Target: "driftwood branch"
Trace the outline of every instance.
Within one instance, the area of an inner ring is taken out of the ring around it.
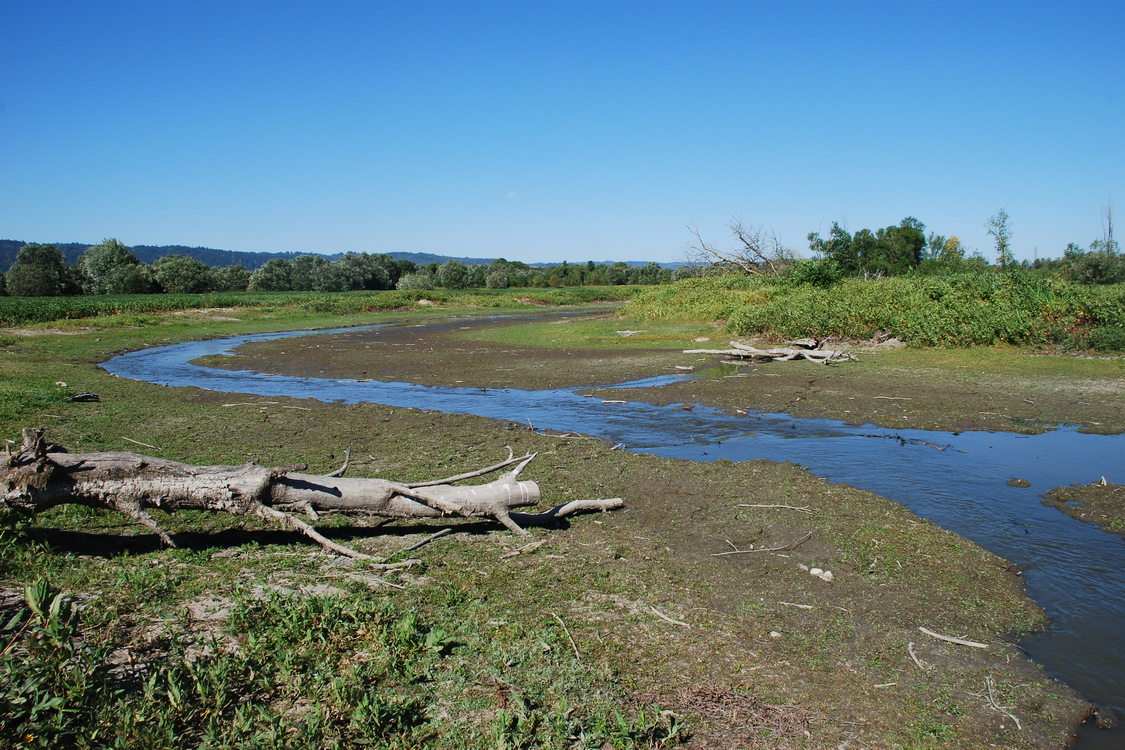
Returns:
[[[933,638],[944,641],[960,645],[978,648],[988,648],[987,644],[977,642],[940,634],[926,628],[919,626],[918,630],[923,633]]]
[[[1022,724],[1016,716],[997,702],[994,695],[992,682],[990,677],[986,677],[986,684],[989,702],[993,709],[1003,714],[1009,718],[1015,723],[1017,730],[1022,730]]]
[[[713,354],[736,358],[742,361],[787,361],[799,359],[805,359],[822,364],[836,363],[855,360],[855,356],[842,350],[822,349],[811,349],[800,346],[760,349],[732,340],[729,349],[695,349],[683,350],[684,354]]]
[[[328,476],[303,473],[304,466],[267,468],[253,463],[240,466],[197,466],[126,452],[74,454],[44,439],[42,430],[24,429],[18,451],[9,451],[0,466],[0,508],[35,513],[66,503],[119,510],[155,532],[166,545],[175,546],[174,540],[147,511],[153,507],[172,512],[183,509],[220,511],[238,515],[254,515],[295,530],[333,552],[357,558],[370,557],[326,538],[313,527],[292,513],[299,510],[314,520],[323,512],[392,518],[432,518],[450,516],[491,519],[520,535],[529,535],[519,524],[541,523],[578,512],[622,507],[621,499],[577,501],[539,514],[512,514],[513,508],[535,505],[541,499],[538,484],[518,478],[535,455],[513,457],[492,466],[441,480],[410,485],[378,478],[343,478],[348,462]],[[453,487],[453,482],[510,467],[514,467],[490,483]]]
[[[797,548],[812,537],[813,532],[809,531],[800,538],[789,543],[771,547],[739,549],[735,547],[733,550],[715,553],[711,556],[723,556],[739,554],[762,553],[768,553],[792,550]],[[734,545],[728,541],[728,544]]]

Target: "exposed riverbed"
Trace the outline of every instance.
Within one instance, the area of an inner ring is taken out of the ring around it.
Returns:
[[[537,429],[598,435],[635,451],[702,461],[765,459],[796,462],[833,481],[843,481],[877,492],[1011,560],[1022,568],[1030,592],[1053,619],[1049,630],[1024,642],[1031,656],[1095,701],[1121,709],[1125,704],[1125,636],[1118,625],[1125,614],[1125,596],[1114,581],[1125,562],[1125,541],[1075,520],[1039,503],[1038,493],[1073,482],[1090,482],[1121,464],[1125,449],[1121,436],[1089,435],[1067,428],[1032,436],[1007,433],[900,430],[750,411],[744,415],[704,406],[659,405],[613,397],[608,389],[591,398],[576,388],[526,390],[509,387],[448,387],[376,380],[299,376],[201,366],[191,363],[202,356],[226,354],[245,344],[307,336],[310,332],[289,332],[177,345],[121,355],[103,366],[116,375],[167,385],[194,386],[218,391],[431,409],[530,423]],[[647,387],[686,381],[687,375],[662,377],[624,384],[633,400]],[[1121,734],[1098,732],[1083,738],[1086,747],[1114,747]],[[1008,486],[1012,476],[1030,481],[1030,488]]]

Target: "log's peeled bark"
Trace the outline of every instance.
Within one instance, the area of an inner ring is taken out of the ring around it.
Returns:
[[[329,475],[302,474],[304,466],[267,468],[253,463],[240,466],[195,466],[127,452],[72,453],[44,439],[43,430],[24,429],[18,451],[8,453],[0,467],[0,508],[35,513],[66,503],[118,510],[153,530],[169,547],[176,544],[146,510],[150,508],[210,510],[242,515],[255,515],[294,529],[341,555],[364,558],[368,556],[329,540],[292,513],[299,510],[315,521],[321,513],[382,516],[392,518],[427,518],[449,516],[493,519],[518,534],[529,535],[512,517],[511,509],[534,505],[541,499],[537,483],[517,478],[535,456],[511,457],[494,465],[446,479],[410,484],[375,478],[344,478],[345,466]],[[623,506],[620,498],[572,502],[540,514],[517,514],[520,523],[535,524],[586,510],[607,510]],[[499,479],[483,484],[454,487],[453,483],[501,470],[508,469]]]

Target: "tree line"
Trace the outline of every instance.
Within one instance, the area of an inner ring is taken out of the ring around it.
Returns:
[[[639,266],[623,263],[597,264],[592,261],[582,264],[562,263],[553,267],[533,267],[521,262],[498,259],[486,264],[469,264],[456,260],[421,265],[384,254],[348,253],[333,261],[318,255],[304,254],[291,259],[271,259],[252,272],[240,265],[210,267],[201,260],[180,254],[169,254],[150,264],[143,263],[117,238],[87,248],[72,267],[66,263],[63,253],[54,245],[26,244],[19,251],[15,262],[7,272],[0,275],[0,294],[31,297],[88,294],[194,293],[240,291],[309,291],[330,292],[360,290],[464,288],[557,287],[668,283],[675,277],[672,271],[653,262]]]
[[[967,253],[958,237],[926,232],[926,225],[915,217],[906,217],[898,224],[876,229],[862,228],[852,233],[835,221],[825,237],[816,231],[806,236],[812,259],[805,259],[782,243],[772,232],[736,221],[729,227],[738,244],[734,250],[718,249],[704,241],[697,230],[692,230],[697,242],[692,248],[696,264],[712,269],[775,276],[825,286],[846,277],[876,278],[900,276],[982,272],[992,268],[1033,270],[1058,276],[1075,283],[1090,284],[1109,284],[1125,282],[1125,256],[1115,238],[1112,207],[1105,208],[1102,237],[1094,240],[1086,250],[1074,243],[1068,244],[1061,258],[1016,261],[1012,249],[1012,222],[1006,211],[1001,209],[984,224],[995,245],[995,263],[990,263],[980,252]]]
[[[20,249],[14,264],[0,278],[0,294],[15,296],[49,296],[87,294],[195,293],[218,291],[335,291],[404,289],[529,288],[662,284],[690,276],[729,271],[789,277],[799,282],[825,286],[848,276],[875,278],[913,274],[927,275],[1021,268],[1056,275],[1079,284],[1108,284],[1125,282],[1125,257],[1115,237],[1112,206],[1105,208],[1102,236],[1084,248],[1070,242],[1060,258],[1016,262],[1012,251],[1012,223],[1006,211],[1000,210],[984,224],[995,245],[995,265],[976,252],[968,255],[958,237],[926,232],[925,223],[908,216],[896,225],[851,232],[835,221],[825,238],[815,231],[807,236],[812,259],[805,259],[785,245],[771,232],[734,222],[730,229],[740,245],[733,251],[722,251],[706,243],[697,231],[692,262],[672,270],[651,262],[643,265],[582,263],[540,267],[501,258],[487,263],[467,263],[454,259],[422,265],[383,254],[348,253],[335,260],[309,253],[289,259],[273,258],[252,272],[241,265],[212,266],[187,255],[169,254],[149,264],[142,263],[132,251],[115,238],[86,248],[74,266],[67,265],[63,254],[55,245],[27,244]]]

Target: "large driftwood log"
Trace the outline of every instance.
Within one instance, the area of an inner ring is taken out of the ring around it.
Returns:
[[[176,544],[147,511],[150,507],[164,510],[197,509],[258,516],[298,531],[328,549],[354,558],[370,557],[328,539],[292,512],[302,511],[315,521],[322,512],[397,518],[425,518],[451,516],[493,519],[518,534],[529,535],[513,518],[511,508],[535,505],[541,497],[537,483],[517,478],[535,454],[509,458],[494,465],[453,477],[411,484],[376,478],[344,478],[347,463],[331,475],[302,474],[303,466],[268,468],[252,463],[241,466],[197,466],[126,452],[72,453],[44,439],[43,430],[24,430],[18,451],[9,450],[0,470],[0,508],[35,513],[66,503],[118,510],[153,530],[169,547]],[[515,514],[518,521],[528,525],[544,523],[579,511],[616,509],[624,504],[620,498],[572,502],[539,514]],[[498,480],[483,484],[454,487],[453,483],[502,470],[508,469]]]
[[[798,346],[766,349],[760,349],[735,341],[730,342],[731,349],[694,349],[684,350],[684,354],[714,354],[732,357],[747,361],[785,361],[804,358],[822,364],[834,363],[855,360],[855,356],[845,351],[815,348],[810,348],[807,342],[818,343],[810,339],[802,339],[792,342]]]

